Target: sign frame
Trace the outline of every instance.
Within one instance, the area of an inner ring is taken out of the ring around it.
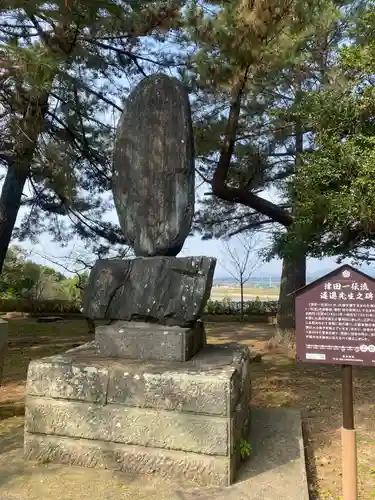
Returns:
[[[349,265],[345,264],[303,287],[295,292],[296,324],[296,344],[298,361],[329,364],[361,366],[375,366],[375,279]]]

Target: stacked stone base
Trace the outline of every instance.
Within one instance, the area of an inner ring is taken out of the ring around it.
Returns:
[[[247,348],[231,345],[207,346],[186,363],[166,361],[145,361],[126,359],[111,359],[100,356],[97,344],[91,343],[61,355],[30,362],[27,383],[25,437],[25,457],[41,461],[102,468],[140,474],[157,474],[171,479],[191,481],[203,485],[230,485],[234,482],[240,458],[240,444],[242,439],[248,439],[250,423],[250,390],[249,356]]]

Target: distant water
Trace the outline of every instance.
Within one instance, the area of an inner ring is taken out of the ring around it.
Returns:
[[[268,278],[263,278],[259,279],[255,278],[250,280],[246,283],[245,287],[262,288],[272,288],[280,286],[280,280]],[[223,285],[229,286],[227,285],[235,284],[233,278],[226,278],[228,279],[222,278],[224,279],[214,279],[214,286]],[[236,285],[238,286],[238,282]]]
[[[219,296],[221,295],[210,296],[210,300],[217,301],[221,301],[226,298],[229,299],[234,302],[240,302],[241,298],[238,296],[231,296],[225,295]],[[261,301],[269,301],[278,300],[278,296],[276,295],[270,296],[272,295],[268,296],[263,296],[259,297],[260,302]],[[244,297],[244,302],[248,301],[252,301],[256,300],[256,296],[252,296],[248,296]]]

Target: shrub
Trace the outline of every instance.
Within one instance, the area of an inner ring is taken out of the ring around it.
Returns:
[[[205,312],[214,315],[238,315],[241,310],[241,305],[240,301],[233,301],[229,298],[225,298],[222,300],[209,300],[206,305]],[[257,298],[257,300],[251,301],[244,301],[244,315],[261,315],[276,314],[278,305],[278,301],[262,301]]]
[[[73,314],[80,313],[80,305],[76,302],[64,300],[33,300],[14,298],[5,298],[0,300],[0,312],[12,312],[35,313],[44,314],[42,313],[53,314]]]
[[[19,312],[35,314],[80,314],[80,303],[66,300],[43,300],[35,301],[26,299],[12,298],[4,298],[0,300],[0,312]],[[231,316],[240,314],[241,302],[233,301],[229,298],[225,298],[222,300],[209,300],[206,305],[205,312],[212,315],[226,315]],[[257,300],[244,302],[244,315],[264,315],[275,314],[277,311],[278,301],[262,301],[258,299]]]

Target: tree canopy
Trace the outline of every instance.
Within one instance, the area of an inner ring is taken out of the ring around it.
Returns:
[[[49,231],[55,239],[63,243],[76,234],[96,247],[104,243],[124,245],[126,241],[116,225],[106,221],[105,214],[112,205],[107,193],[111,182],[111,152],[114,130],[114,113],[119,112],[128,89],[147,71],[166,64],[166,59],[157,48],[178,20],[182,1],[137,2],[110,0],[91,1],[87,0],[64,0],[53,2],[12,0],[0,7],[0,52],[1,58],[0,81],[0,119],[2,130],[0,142],[0,163],[6,170],[0,201],[0,265],[4,259],[20,206],[25,208],[23,220],[13,235],[19,238],[37,238],[42,231]],[[154,43],[146,38],[152,34]],[[168,64],[174,64],[172,55]]]
[[[302,245],[310,255],[320,257],[328,255],[367,261],[375,259],[373,251],[375,240],[375,82],[375,2],[367,2],[358,13],[355,23],[350,32],[351,38],[337,51],[336,66],[339,77],[335,85],[317,92],[310,93],[301,103],[301,108],[308,122],[315,131],[312,141],[312,150],[305,154],[294,183],[297,201],[296,220],[292,231],[287,239],[281,243],[288,252],[296,252]]]
[[[274,0],[267,2],[209,2],[210,8],[198,12],[201,16],[197,25],[190,24],[190,43],[195,44],[195,66],[184,73],[184,77],[194,88],[195,124],[198,158],[197,170],[207,189],[196,218],[195,228],[208,238],[234,235],[245,231],[270,230],[278,243],[295,227],[296,207],[294,180],[305,150],[310,148],[310,135],[314,133],[301,110],[301,103],[305,96],[329,86],[335,74],[335,55],[350,26],[357,7],[345,1],[291,2]],[[299,253],[285,253],[286,245],[274,244],[272,254],[284,258],[279,307],[279,324],[292,331],[294,327],[294,300],[292,292],[305,284],[306,253],[303,247]]]
[[[29,254],[22,247],[16,246],[11,246],[8,251],[0,278],[0,298],[11,298],[35,300],[67,300],[78,303],[81,299],[81,295],[79,287],[79,281],[85,280],[88,274],[84,272],[80,275],[72,276],[67,276],[58,271],[54,268],[36,263],[31,259]]]

